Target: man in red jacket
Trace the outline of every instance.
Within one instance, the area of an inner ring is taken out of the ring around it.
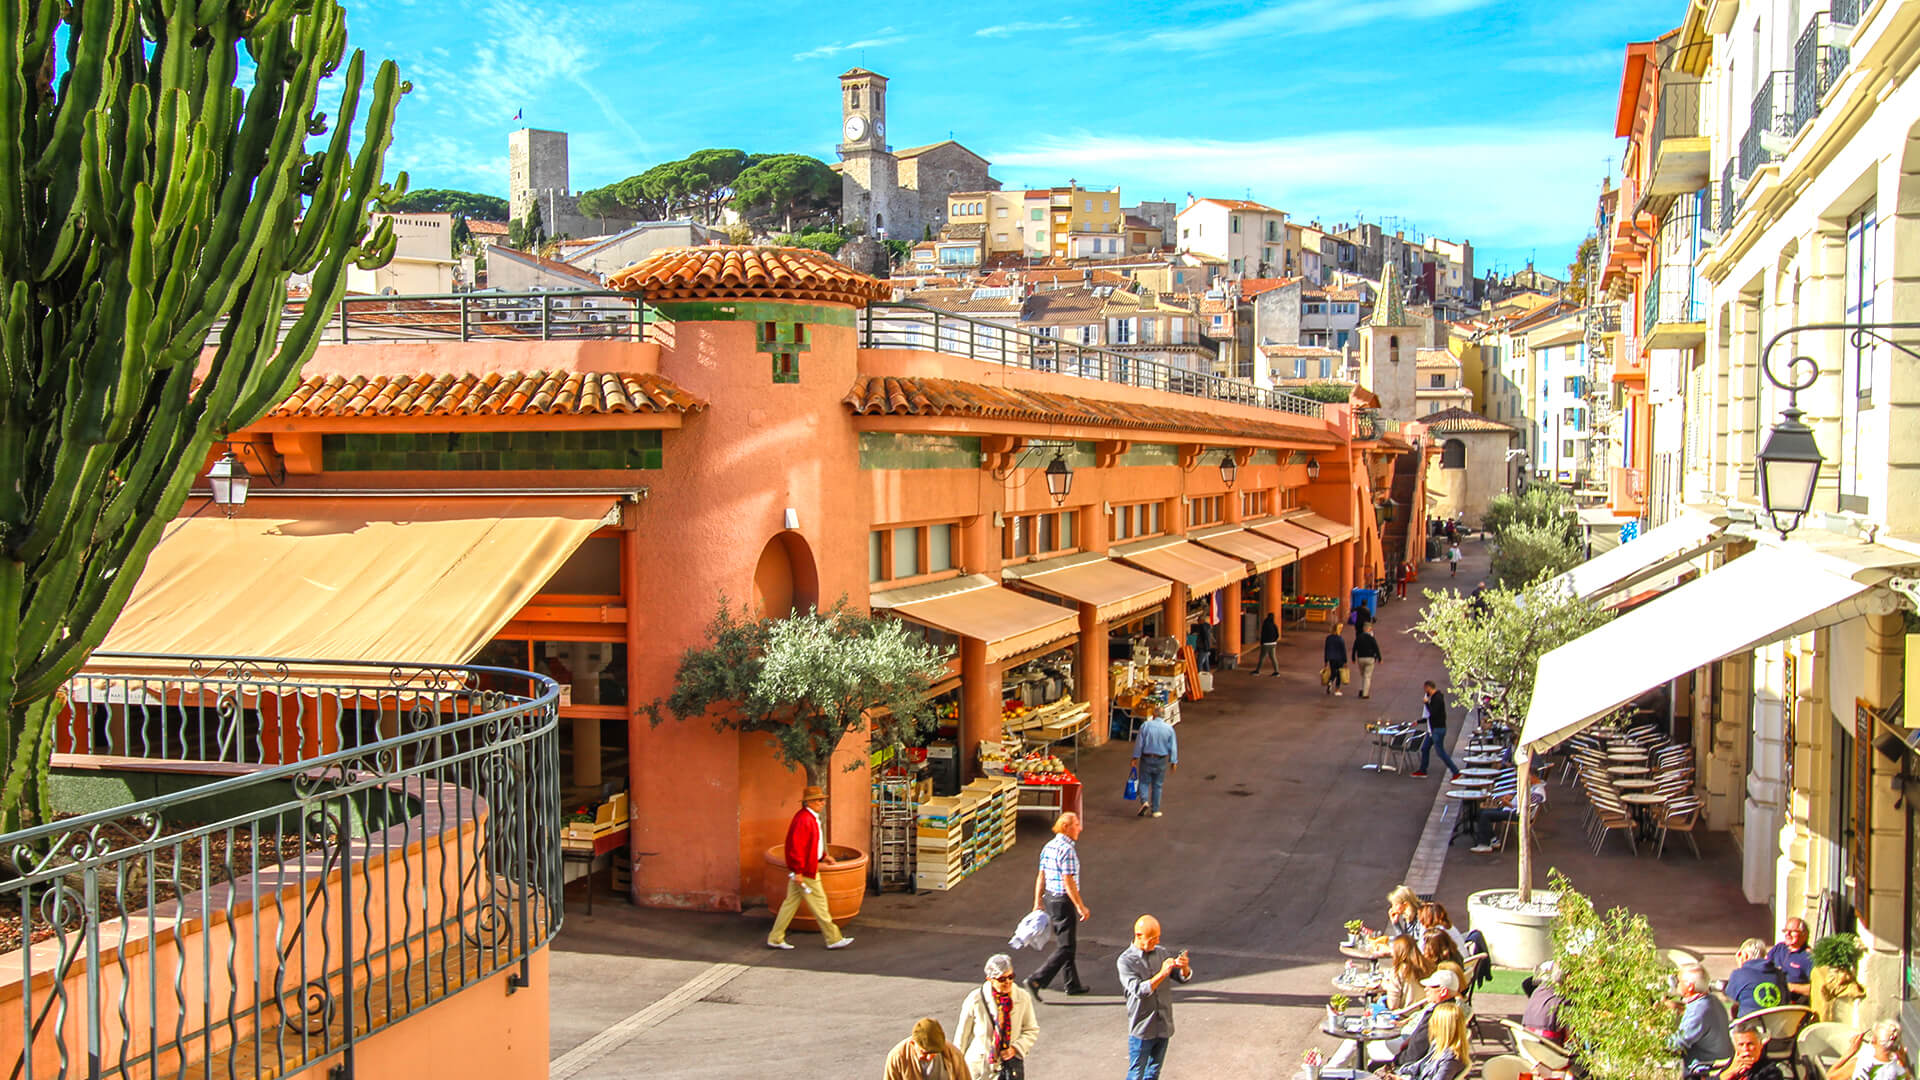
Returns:
[[[793,817],[786,837],[784,859],[789,870],[788,889],[767,942],[768,948],[789,949],[795,947],[785,940],[786,930],[803,901],[823,934],[828,950],[849,946],[854,939],[843,935],[830,918],[825,893],[818,876],[820,864],[834,861],[828,856],[819,810],[825,805],[826,797],[821,787],[809,785],[803,790],[802,807]]]

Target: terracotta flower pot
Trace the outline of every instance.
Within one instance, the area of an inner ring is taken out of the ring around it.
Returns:
[[[820,880],[827,897],[828,911],[835,923],[842,926],[859,914],[864,900],[869,854],[849,846],[830,844],[827,849],[834,862],[820,865]],[[788,878],[783,845],[775,845],[764,851],[765,877],[765,893],[769,907],[776,912],[787,894]],[[817,932],[818,926],[803,904],[797,911],[790,927]]]

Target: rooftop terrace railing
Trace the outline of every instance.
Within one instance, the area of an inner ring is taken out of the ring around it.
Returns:
[[[528,984],[531,959],[562,921],[557,686],[542,675],[478,667],[96,654],[88,670],[69,682],[56,728],[55,795],[66,777],[84,804],[131,793],[134,800],[0,837],[8,862],[0,896],[0,980],[19,997],[0,1033],[0,1067],[19,1078],[286,1075],[334,1058],[350,1063],[354,1043],[505,971],[511,988]]]
[[[1310,398],[1190,370],[1155,359],[1132,355],[1117,348],[1074,343],[1006,324],[907,303],[870,304],[858,317],[860,347],[876,349],[912,349],[954,355],[989,363],[1160,390],[1207,400],[1228,402],[1318,418],[1324,416],[1323,404]],[[1136,348],[1150,349],[1162,346],[1142,345]]]
[[[644,298],[641,294],[606,290],[503,292],[484,291],[460,293],[345,297],[329,310],[318,334],[320,344],[403,343],[493,341],[641,340],[644,327]],[[282,320],[282,337],[304,315],[305,301],[291,299]],[[216,341],[225,323],[216,323],[208,337]]]

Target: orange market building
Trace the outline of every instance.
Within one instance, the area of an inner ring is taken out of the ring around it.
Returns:
[[[1195,613],[1220,612],[1219,645],[1229,655],[1253,649],[1243,630],[1286,594],[1333,596],[1343,617],[1350,588],[1385,582],[1382,506],[1423,500],[1423,492],[1390,493],[1397,458],[1419,448],[1352,409],[1159,368],[1145,360],[1064,344],[886,302],[890,287],[808,250],[714,247],[663,251],[614,278],[615,293],[540,298],[537,321],[461,303],[368,299],[315,354],[293,395],[233,440],[253,476],[250,499],[227,518],[196,497],[154,557],[106,649],[489,663],[546,672],[562,684],[568,806],[625,788],[630,798],[633,900],[654,905],[734,911],[761,899],[761,852],[781,839],[802,781],[776,761],[767,739],[672,720],[652,725],[643,707],[668,695],[682,652],[699,645],[722,598],[773,615],[838,599],[909,620],[956,649],[943,692],[958,691],[954,738],[961,749],[1000,735],[1006,674],[1035,656],[1063,653],[1092,718],[1088,742],[1107,739],[1109,657],[1124,629],[1183,639]],[[870,847],[868,748],[849,738],[830,777],[833,842]],[[320,747],[367,736],[317,725],[296,735]],[[1058,458],[1073,478],[1063,498],[1050,495],[1046,471]]]

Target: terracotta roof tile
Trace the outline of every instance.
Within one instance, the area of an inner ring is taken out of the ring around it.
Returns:
[[[1498,422],[1464,408],[1454,407],[1421,418],[1421,422],[1431,431],[1442,434],[1487,432],[1492,433],[1512,433],[1516,430],[1509,425]]]
[[[1221,206],[1233,210],[1253,211],[1269,213],[1283,213],[1280,210],[1254,201],[1210,198],[1203,198],[1195,201]]]
[[[526,373],[378,375],[374,376],[314,375],[303,377],[294,391],[268,414],[278,418],[548,415],[600,415],[700,411],[707,404],[657,373],[565,372],[540,370]]]
[[[470,232],[475,235],[493,235],[506,236],[509,231],[508,223],[504,222],[468,218],[467,223]]]
[[[637,264],[610,276],[609,286],[616,289],[644,291],[649,300],[744,299],[750,298],[838,303],[859,307],[891,297],[891,286],[837,262],[825,253],[808,249],[752,246],[715,245],[661,249]]]
[[[1275,422],[1242,419],[1217,413],[1087,398],[1048,392],[1028,391],[952,379],[861,375],[843,401],[856,415],[955,416],[1161,430],[1281,440],[1304,444],[1336,446],[1343,440],[1331,432]]]

